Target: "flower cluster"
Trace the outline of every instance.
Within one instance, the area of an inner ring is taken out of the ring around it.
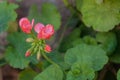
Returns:
[[[51,52],[51,47],[45,43],[45,40],[50,39],[50,38],[54,33],[54,28],[51,24],[47,24],[46,26],[41,23],[37,23],[34,27],[34,18],[31,23],[29,20],[30,19],[23,17],[25,18],[21,18],[19,22],[19,25],[21,29],[24,33],[29,34],[33,37],[31,38],[27,38],[26,41],[28,42],[32,42],[31,47],[31,48],[27,50],[25,56],[27,57],[35,53],[37,53],[37,58],[39,58],[39,57],[42,53],[47,52],[47,53]],[[37,34],[37,36],[34,35],[32,31],[33,27],[34,29],[34,30]]]

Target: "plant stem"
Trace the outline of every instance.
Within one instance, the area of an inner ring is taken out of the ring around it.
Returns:
[[[32,30],[30,35],[35,39],[36,39],[36,37],[33,32]]]
[[[44,54],[46,53],[41,52],[43,53],[41,53],[44,58],[50,63],[57,66],[59,65],[57,64],[50,59]]]

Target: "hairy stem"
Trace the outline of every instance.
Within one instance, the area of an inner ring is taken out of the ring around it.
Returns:
[[[36,37],[33,32],[32,30],[30,35],[35,39],[36,39]]]
[[[41,53],[44,58],[50,63],[57,66],[59,65],[57,64],[46,56],[45,53],[41,52],[43,53]]]

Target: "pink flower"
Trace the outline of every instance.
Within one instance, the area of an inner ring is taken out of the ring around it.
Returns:
[[[50,46],[49,45],[45,45],[45,49],[44,47],[45,52],[49,53],[50,52],[52,51]]]
[[[27,52],[26,50],[25,57],[29,57],[31,53],[29,50]]]
[[[44,27],[43,28],[38,34],[38,36],[37,34],[38,39],[49,39],[54,33],[54,27],[50,24],[49,24]]]
[[[45,26],[41,23],[37,23],[34,28],[35,32],[40,33]]]
[[[22,18],[21,20],[20,18],[19,25],[20,27],[23,32],[28,34],[31,33],[32,28],[34,23],[34,19],[33,19],[31,24],[30,21],[27,19],[29,18]]]

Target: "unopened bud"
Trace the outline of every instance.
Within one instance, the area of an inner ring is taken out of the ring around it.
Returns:
[[[29,57],[31,54],[30,50],[27,50],[25,54],[25,57]]]
[[[26,42],[33,42],[35,40],[32,38],[28,38],[27,37]]]
[[[37,60],[40,60],[41,55],[39,51],[37,54]]]
[[[45,52],[50,53],[52,51],[50,46],[46,44],[44,48]]]

